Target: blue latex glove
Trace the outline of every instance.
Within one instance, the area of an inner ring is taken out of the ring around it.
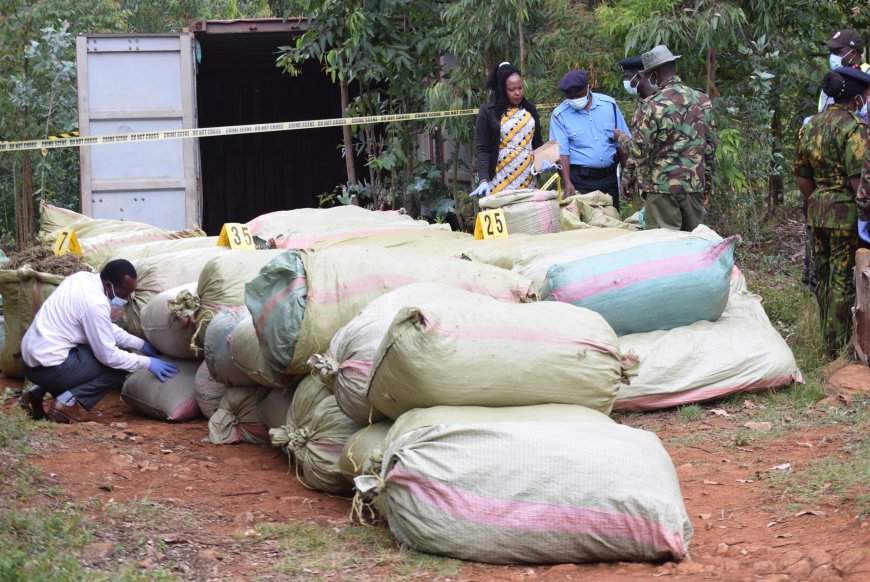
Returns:
[[[140,350],[142,354],[149,357],[158,358],[162,355],[157,349],[152,346],[149,342],[145,341],[143,346],[141,350]]]
[[[552,170],[560,169],[560,165],[545,160],[541,162],[541,172],[544,172]]]
[[[175,375],[178,370],[177,366],[171,363],[152,357],[149,367],[149,371],[155,375],[161,382],[164,382]]]
[[[865,242],[870,243],[870,221],[865,221],[858,219],[858,233],[860,238]]]
[[[485,197],[489,196],[491,191],[491,187],[487,180],[482,180],[476,189],[469,193],[469,197]]]

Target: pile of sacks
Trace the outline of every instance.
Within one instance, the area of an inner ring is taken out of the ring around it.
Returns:
[[[144,371],[129,376],[122,398],[144,414],[174,422],[205,414],[211,443],[266,443],[284,450],[299,479],[312,488],[335,494],[358,493],[358,506],[381,514],[398,540],[423,551],[494,563],[534,563],[594,560],[665,560],[685,557],[692,532],[671,461],[655,434],[615,424],[608,416],[613,409],[645,410],[710,399],[739,391],[772,388],[801,380],[797,363],[732,262],[735,239],[724,239],[702,226],[693,233],[605,228],[586,228],[481,242],[391,213],[376,213],[354,208],[277,212],[249,223],[254,235],[281,248],[234,252],[221,247],[172,248],[185,241],[166,241],[118,250],[108,258],[130,257],[139,272],[139,289],[118,321],[179,364],[179,373],[164,385]],[[582,211],[590,202],[575,198],[567,205]]]

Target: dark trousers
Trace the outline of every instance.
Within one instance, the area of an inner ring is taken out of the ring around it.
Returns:
[[[816,274],[817,266],[815,243],[812,230],[807,226],[805,229],[805,237],[804,244],[805,248],[804,259],[804,271],[802,279],[802,283],[812,291],[815,291],[817,284]],[[803,215],[806,222],[808,211],[808,202],[805,198],[802,207]]]
[[[851,310],[855,303],[856,291],[853,273],[859,238],[849,230],[842,230],[811,227],[815,248],[817,288],[816,295],[820,313],[820,330],[827,344],[830,357],[835,358],[841,349],[847,345],[852,335],[852,315]]]
[[[80,345],[71,349],[66,360],[59,365],[46,367],[42,366],[31,367],[22,362],[25,377],[42,389],[42,393],[48,392],[55,397],[69,390],[86,410],[91,410],[102,397],[112,388],[121,386],[129,372],[123,370],[114,369],[104,365],[96,359],[89,345]]]
[[[613,201],[613,205],[618,211],[620,199],[618,182],[615,167],[605,175],[600,175],[596,172],[580,166],[571,165],[570,172],[571,181],[574,186],[577,193],[583,194],[598,190],[612,196]]]

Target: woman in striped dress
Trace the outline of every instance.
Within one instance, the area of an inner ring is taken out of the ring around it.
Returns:
[[[476,135],[477,171],[481,181],[470,196],[489,196],[504,190],[527,188],[532,184],[533,150],[542,145],[542,134],[537,109],[525,96],[521,72],[507,62],[502,62],[494,68],[485,86],[492,92],[492,100],[481,106],[476,123]]]

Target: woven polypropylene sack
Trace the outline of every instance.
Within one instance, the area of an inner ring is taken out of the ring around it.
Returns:
[[[328,353],[312,355],[309,362],[335,396],[340,409],[351,419],[361,423],[376,422],[385,418],[384,414],[373,408],[367,397],[373,359],[395,316],[402,308],[440,300],[450,300],[471,306],[483,302],[491,302],[495,299],[456,287],[437,283],[416,283],[392,291],[374,300],[347,324],[340,329],[331,340]]]
[[[300,373],[308,370],[307,360],[311,354],[320,353],[326,349],[335,333],[371,301],[390,291],[412,283],[429,282],[446,284],[492,297],[505,302],[529,301],[537,298],[537,289],[530,280],[509,271],[460,259],[425,256],[408,251],[361,247],[328,250],[318,253],[301,252],[305,267],[308,289],[302,325],[291,360],[286,356],[270,363],[291,373]],[[257,324],[259,338],[264,339]],[[289,345],[291,337],[284,341]]]
[[[222,309],[243,307],[245,303],[245,284],[256,276],[262,267],[284,251],[266,250],[236,250],[216,256],[205,265],[200,274],[195,292],[181,293],[173,302],[171,307],[180,319],[194,321],[196,333],[192,341],[192,350],[202,349],[207,328],[212,318]]]
[[[367,236],[373,234],[404,231],[421,232],[441,229],[443,225],[431,225],[422,220],[416,220],[409,216],[393,212],[372,211],[357,206],[352,205],[318,209],[308,208],[274,212],[259,216],[246,223],[252,234],[269,241],[278,249],[305,249],[318,242],[342,240]]]
[[[349,479],[364,474],[378,474],[381,468],[385,439],[392,426],[393,421],[383,421],[362,427],[348,439],[343,448],[339,463],[340,471]]]
[[[731,238],[717,241],[687,240],[662,242],[628,250],[612,252],[566,264],[556,264],[548,270],[544,300],[553,300],[591,309],[599,313],[611,324],[618,335],[676,328],[702,320],[715,321],[720,317],[727,303],[730,277],[733,267],[733,255],[736,238]]]
[[[424,552],[468,560],[500,564],[584,562],[589,561],[655,561],[678,560],[686,555],[693,528],[685,510],[675,469],[659,439],[653,433],[611,423],[535,422],[432,426],[405,433],[387,447],[380,476],[359,476],[354,481],[363,496],[377,495],[391,531],[399,542]]]
[[[621,354],[617,336],[601,316],[589,310],[555,302],[520,304],[497,302],[473,305],[444,301],[403,309],[397,314],[374,359],[368,398],[374,407],[394,419],[407,410],[439,405],[518,406],[552,403],[581,405],[606,413],[610,412],[619,384],[636,361]]]
[[[270,366],[261,352],[256,332],[251,315],[248,313],[242,317],[229,339],[230,350],[234,363],[244,371],[252,381],[257,384],[274,388],[291,388],[297,386],[301,378],[297,376],[288,376],[276,371]]]
[[[305,267],[298,251],[289,251],[273,258],[245,287],[245,303],[253,318],[261,353],[274,370],[288,373],[287,366],[294,352],[301,328],[307,301],[308,286]]]
[[[162,381],[149,371],[137,371],[130,375],[124,383],[121,393],[121,399],[137,411],[148,416],[162,420],[173,421],[189,420],[200,416],[200,410],[196,399],[195,380],[200,361],[176,359],[165,357],[161,358],[178,366],[178,372],[166,381]]]
[[[347,493],[353,484],[341,471],[339,464],[342,450],[346,442],[361,426],[347,418],[338,407],[333,396],[316,376],[307,376],[297,388],[284,425],[269,431],[272,446],[279,447],[288,454],[291,464],[295,461],[297,468],[301,470],[301,478],[306,486],[329,493]]]
[[[578,195],[563,199],[560,203],[561,207],[560,221],[563,230],[598,228],[617,228],[629,230],[635,230],[635,226],[620,220],[618,213],[608,212],[599,206],[593,206],[582,198],[589,195]]]
[[[541,405],[493,407],[473,406],[437,406],[413,409],[402,414],[393,424],[385,439],[385,445],[389,445],[402,435],[408,432],[429,426],[446,424],[455,425],[500,423],[505,422],[541,422],[543,418],[548,422],[594,422],[613,423],[614,421],[607,415],[584,406],[565,404],[539,404]]]
[[[0,270],[0,295],[2,299],[4,335],[5,337],[0,354],[0,370],[10,378],[24,378],[21,356],[21,342],[37,311],[48,297],[65,278],[62,276],[39,272],[26,268],[14,270]]]
[[[212,379],[208,370],[207,364],[203,361],[197,369],[194,379],[195,398],[201,412],[206,418],[210,418],[218,408],[221,401],[224,395],[227,391],[227,386]]]
[[[207,247],[170,253],[149,257],[133,261],[137,276],[137,285],[135,291],[124,310],[124,319],[127,331],[144,339],[144,333],[141,327],[141,311],[158,294],[181,283],[197,280],[206,263],[220,253],[228,252],[227,247]]]
[[[247,315],[246,311],[225,309],[217,313],[210,323],[206,332],[204,344],[204,356],[212,378],[228,386],[250,386],[254,384],[245,371],[236,364],[232,358],[230,343],[230,338],[235,331],[240,320]]]
[[[261,419],[258,410],[258,403],[269,394],[270,389],[262,387],[232,387],[227,389],[217,409],[210,418],[208,423],[209,441],[214,444],[234,444],[245,442],[256,444],[269,444],[269,427]]]
[[[759,299],[745,290],[740,273],[737,283],[732,279],[732,289],[728,304],[720,319],[714,322],[703,321],[669,330],[627,335],[619,339],[623,348],[635,351],[640,359],[636,377],[632,378],[631,384],[620,388],[614,408],[621,410],[651,410],[716,399],[735,393],[776,388],[804,381],[791,349],[775,328],[771,324]]]
[[[170,305],[180,293],[189,293],[196,289],[196,283],[188,283],[167,290],[160,293],[149,302],[142,311],[140,321],[145,338],[163,354],[178,358],[197,358],[198,354],[191,348],[191,341],[197,328],[193,321],[179,318]]]
[[[560,211],[557,192],[546,190],[532,190],[511,190],[501,192],[497,195],[481,199],[480,206],[482,210],[486,210],[500,208],[503,212],[509,235],[524,234],[536,235],[561,232]]]
[[[187,252],[202,249],[217,249],[229,250],[229,247],[217,247],[218,236],[201,236],[187,238],[163,240],[132,246],[121,247],[112,255],[112,259],[125,259],[135,263],[139,261],[173,253]]]
[[[167,231],[155,227],[151,230],[134,230],[130,232],[123,229],[128,228],[122,224],[119,231],[113,231],[98,235],[79,238],[82,254],[82,261],[88,264],[96,271],[100,271],[114,256],[120,249],[163,240],[171,240],[205,236],[204,232],[198,229],[189,229],[177,231]]]
[[[275,389],[269,390],[265,397],[257,403],[257,412],[261,421],[271,428],[278,428],[282,426],[286,423],[287,415],[295,393],[295,388],[288,389]]]

